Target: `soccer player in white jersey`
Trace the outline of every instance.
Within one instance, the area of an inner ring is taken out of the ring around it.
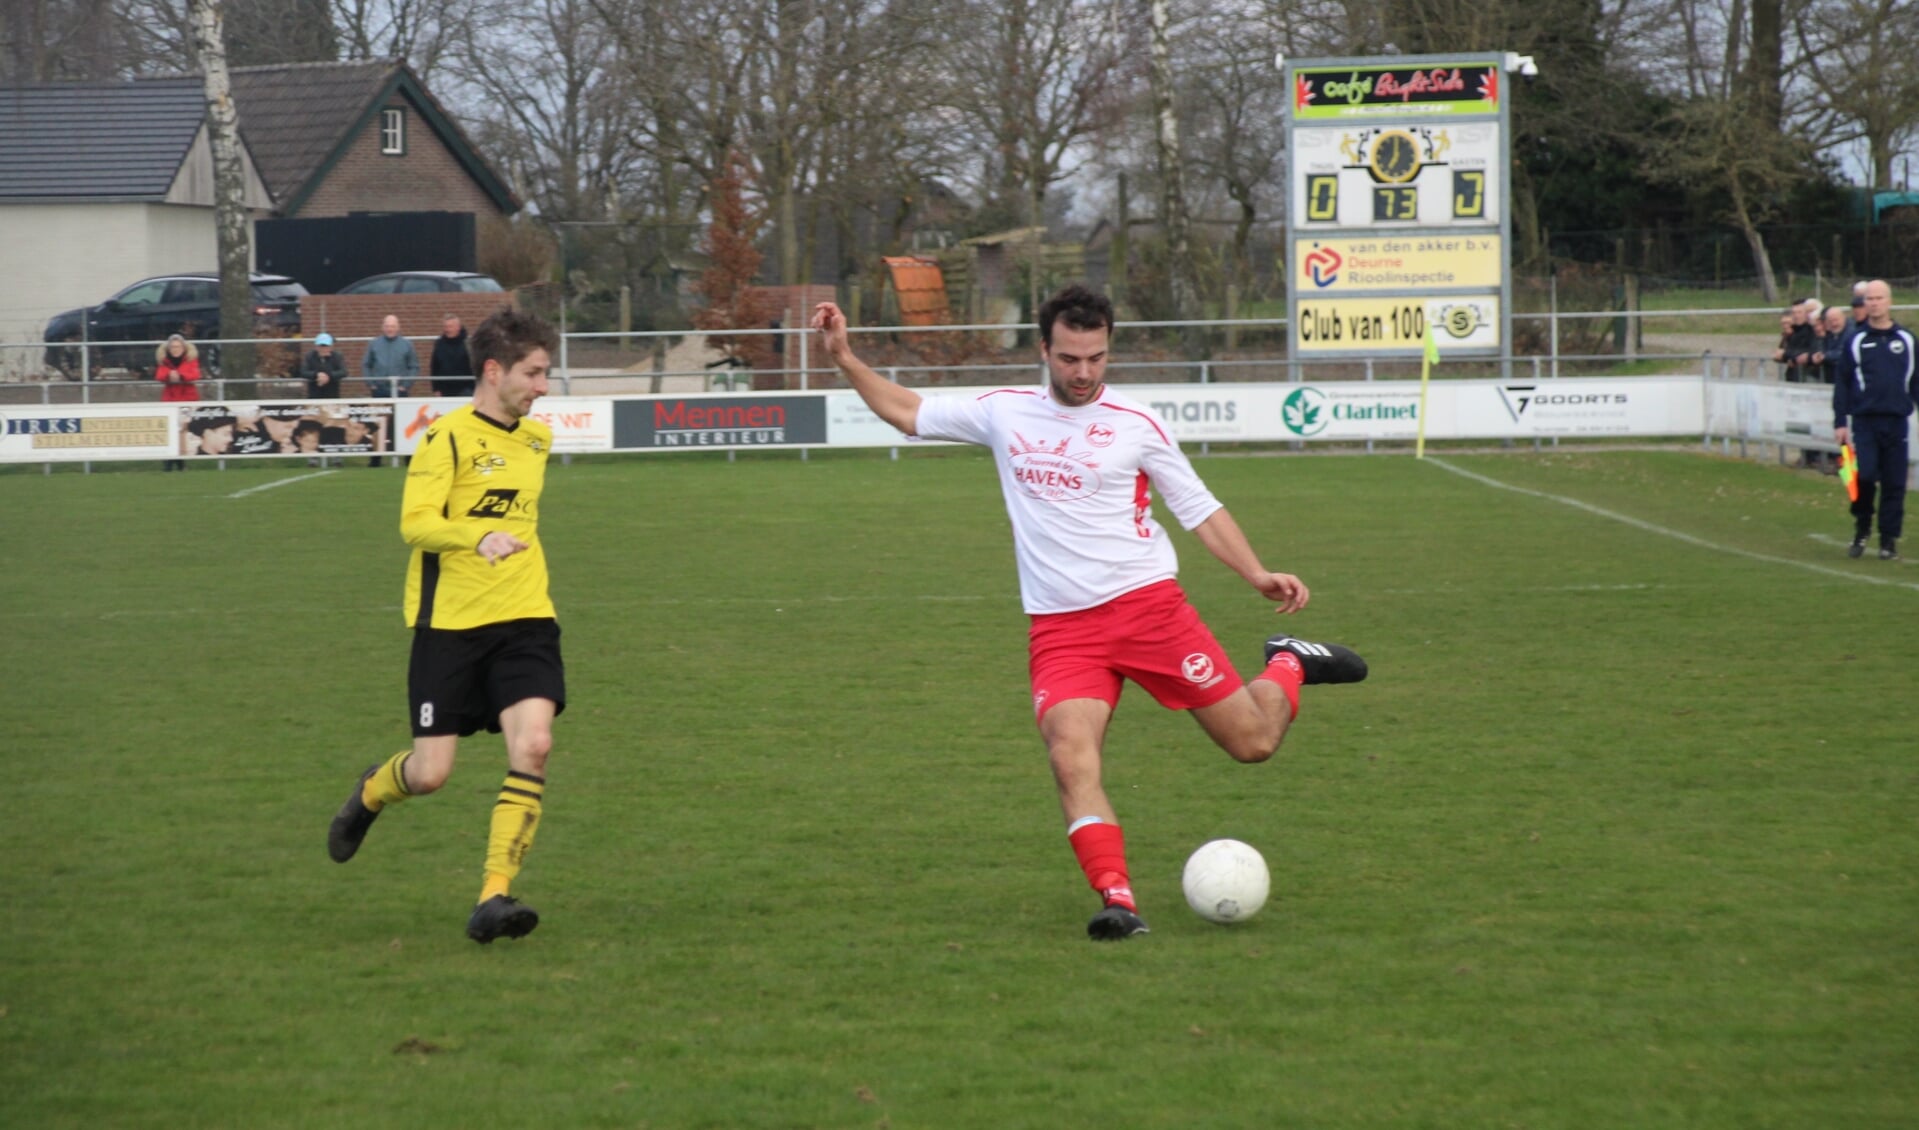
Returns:
[[[874,413],[907,435],[979,444],[993,452],[1011,521],[1024,610],[1030,615],[1029,664],[1036,720],[1050,757],[1070,844],[1103,906],[1087,926],[1093,940],[1119,940],[1147,930],[1131,891],[1120,825],[1101,784],[1101,745],[1125,679],[1131,679],[1167,708],[1187,710],[1233,759],[1251,763],[1271,758],[1297,714],[1300,684],[1358,682],[1368,673],[1365,662],[1348,648],[1277,635],[1265,642],[1266,666],[1250,683],[1243,682],[1176,582],[1175,552],[1150,507],[1154,487],[1180,525],[1284,614],[1305,608],[1310,591],[1297,576],[1267,570],[1232,517],[1204,485],[1153,412],[1103,383],[1114,319],[1110,300],[1074,285],[1053,296],[1040,310],[1041,354],[1050,374],[1047,388],[1004,388],[976,396],[923,397],[878,375],[851,351],[844,314],[832,303],[820,303],[811,322],[828,354]]]

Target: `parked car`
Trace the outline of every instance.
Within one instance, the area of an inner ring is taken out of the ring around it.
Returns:
[[[221,338],[219,276],[212,273],[189,273],[144,279],[129,286],[97,306],[66,311],[51,318],[45,331],[47,365],[72,380],[81,376],[80,350],[72,344],[82,340],[83,318],[87,342],[104,344],[91,350],[91,367],[95,373],[108,369],[125,369],[142,378],[152,372],[157,344],[175,332],[197,342]],[[280,275],[252,273],[254,337],[295,337],[300,333],[300,302],[309,292],[296,280]],[[203,365],[210,373],[218,370],[218,346],[200,346]],[[144,344],[112,345],[116,342],[135,342]]]
[[[484,293],[501,292],[504,288],[493,278],[483,274],[446,270],[418,270],[379,274],[358,280],[341,290],[341,294],[385,294]]]

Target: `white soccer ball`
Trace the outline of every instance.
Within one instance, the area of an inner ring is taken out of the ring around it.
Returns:
[[[1188,903],[1200,917],[1217,924],[1232,924],[1250,919],[1262,908],[1269,894],[1270,878],[1266,863],[1258,851],[1246,843],[1231,839],[1217,839],[1203,844],[1187,859],[1182,878],[1182,887]]]

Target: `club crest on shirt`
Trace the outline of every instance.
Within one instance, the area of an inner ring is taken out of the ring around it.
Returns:
[[[1104,448],[1112,444],[1116,438],[1116,431],[1106,424],[1094,423],[1086,427],[1085,434],[1089,443],[1096,447]]]
[[[1054,443],[1034,442],[1014,432],[1015,443],[1007,449],[1007,467],[1014,480],[1030,497],[1046,502],[1067,502],[1091,496],[1098,491],[1101,482],[1096,463],[1088,458],[1088,453],[1071,453],[1071,437]]]

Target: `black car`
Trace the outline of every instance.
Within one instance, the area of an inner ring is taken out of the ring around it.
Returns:
[[[65,344],[82,341],[82,318],[85,322],[85,340],[103,344],[91,351],[91,367],[95,376],[105,369],[126,369],[141,377],[151,372],[158,344],[175,332],[197,342],[221,337],[219,276],[211,273],[190,273],[149,278],[134,283],[96,307],[66,311],[50,319],[45,332],[47,366],[74,380],[81,376],[79,348]],[[291,337],[300,335],[300,302],[309,292],[298,282],[285,276],[255,273],[251,275],[254,320],[251,337]],[[218,346],[200,348],[204,368],[217,372]],[[143,343],[117,346],[115,342]]]
[[[343,295],[364,294],[479,293],[502,292],[504,288],[489,275],[449,270],[417,270],[379,274],[361,279],[341,289]]]

